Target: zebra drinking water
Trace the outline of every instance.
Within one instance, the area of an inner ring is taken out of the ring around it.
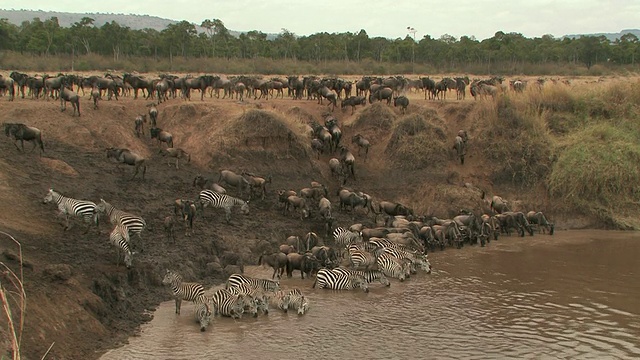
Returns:
[[[344,251],[347,247],[353,243],[357,243],[362,241],[362,237],[361,233],[351,231],[342,227],[337,227],[333,232],[334,241],[338,250],[340,257],[343,257]]]
[[[254,302],[256,306],[256,310],[255,314],[251,314],[255,317],[257,317],[258,311],[262,311],[264,314],[268,314],[269,311],[268,306],[268,300],[264,292],[261,288],[253,287],[248,284],[239,284],[241,285],[232,286],[227,289],[232,293],[238,295],[242,295],[250,298]]]
[[[65,215],[66,221],[65,231],[70,229],[69,216],[82,217],[84,222],[89,223],[84,233],[88,232],[92,222],[98,227],[98,221],[97,208],[96,204],[90,201],[77,199],[66,197],[50,188],[49,191],[43,200],[44,204],[54,201],[57,205],[59,211],[59,215]]]
[[[241,211],[244,215],[249,214],[249,208],[248,201],[244,201],[238,198],[233,197],[225,194],[219,194],[214,191],[206,189],[208,190],[202,190],[199,195],[199,199],[202,205],[202,210],[208,206],[212,206],[214,208],[224,208],[226,215],[226,222],[229,223],[231,218],[231,211],[234,205],[241,205]]]
[[[237,295],[226,289],[220,289],[212,295],[212,301],[214,312],[214,316],[218,314],[229,317],[236,318],[241,318],[244,311],[245,304],[243,295]]]
[[[204,332],[209,324],[211,320],[212,314],[211,308],[208,304],[211,300],[207,298],[206,303],[199,303],[195,305],[194,310],[194,317],[196,321],[200,326],[200,331]]]
[[[327,269],[321,269],[316,273],[316,278],[312,287],[325,288],[337,290],[351,290],[359,287],[365,292],[369,292],[367,282],[363,277],[355,275],[347,275],[343,273]]]
[[[100,202],[97,206],[97,211],[101,213],[105,214],[109,217],[110,221],[114,225],[122,225],[127,228],[130,235],[137,234],[140,241],[142,241],[141,234],[142,230],[146,227],[146,222],[142,217],[131,214],[121,210],[116,209],[115,207],[105,201],[104,199],[100,199]]]
[[[309,304],[308,300],[302,293],[299,289],[295,288],[290,290],[288,294],[289,298],[289,303],[288,307],[293,309],[297,311],[298,315],[304,315],[309,309]]]
[[[348,275],[356,276],[360,276],[364,278],[368,283],[373,283],[371,282],[377,281],[386,286],[390,286],[390,282],[382,272],[377,270],[358,271],[354,270],[347,269],[340,267],[333,269],[333,271],[342,273]]]
[[[124,262],[126,267],[130,268],[132,264],[132,257],[134,253],[130,252],[129,242],[130,238],[126,227],[118,223],[114,228],[110,234],[110,241],[113,245],[117,247],[117,260],[116,265],[119,265],[120,257],[120,250],[124,251]]]
[[[202,285],[197,283],[187,283],[183,282],[182,276],[168,269],[162,282],[165,285],[171,285],[172,294],[175,298],[176,310],[176,314],[180,314],[181,304],[182,300],[192,301],[198,303],[202,303],[209,304],[204,293],[204,289]]]

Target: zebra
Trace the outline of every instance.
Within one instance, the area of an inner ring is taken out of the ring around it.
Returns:
[[[225,286],[225,289],[229,289],[231,287],[238,286],[242,284],[246,284],[254,288],[269,292],[274,292],[280,290],[279,281],[270,280],[266,279],[258,279],[249,277],[239,274],[232,274],[228,279]]]
[[[395,257],[387,253],[383,253],[377,258],[377,262],[378,268],[383,274],[390,277],[397,278],[402,282],[407,278],[410,273],[410,260],[402,260]]]
[[[288,309],[290,305],[290,295],[289,293],[285,293],[285,291],[279,290],[281,291],[276,291],[273,295],[269,297],[269,301],[271,305],[281,310],[286,313],[287,313]]]
[[[66,197],[50,188],[42,203],[48,203],[52,201],[55,201],[58,207],[59,215],[65,215],[66,221],[65,231],[70,230],[70,225],[69,220],[70,216],[82,217],[84,222],[88,223],[87,229],[85,230],[85,234],[89,231],[92,221],[98,229],[98,221],[97,206],[94,202]]]
[[[424,271],[431,274],[431,265],[426,256],[427,255],[423,255],[415,254],[407,250],[402,249],[398,248],[388,247],[384,247],[383,252],[388,254],[399,259],[406,259],[410,260],[413,264],[418,265]]]
[[[117,247],[117,260],[116,265],[119,265],[120,257],[120,250],[124,251],[124,262],[127,268],[130,268],[132,264],[132,257],[134,253],[130,251],[129,243],[130,239],[127,228],[121,224],[117,224],[114,228],[110,234],[110,243]]]
[[[342,273],[346,275],[359,276],[363,277],[368,283],[373,283],[371,282],[377,281],[386,286],[390,286],[390,283],[386,276],[380,271],[376,270],[359,271],[347,269],[340,267],[333,269],[333,271]]]
[[[107,215],[113,225],[122,225],[127,228],[130,235],[137,234],[138,238],[142,241],[141,234],[142,230],[146,227],[146,222],[142,217],[131,214],[121,210],[117,209],[103,199],[100,199],[100,202],[97,206],[97,211]]]
[[[353,243],[362,242],[362,237],[360,232],[353,232],[342,227],[337,227],[333,232],[334,241],[342,258],[344,254],[344,249]]]
[[[162,282],[165,285],[171,285],[172,293],[175,299],[176,311],[175,309],[176,314],[180,314],[181,304],[182,300],[192,301],[196,303],[204,303],[208,304],[207,299],[205,295],[203,285],[196,283],[187,283],[183,282],[182,276],[168,269]]]
[[[220,314],[220,315],[235,318],[241,318],[244,311],[245,304],[243,300],[244,300],[244,296],[240,295],[235,295],[230,291],[226,289],[218,289],[212,296],[212,301],[214,312],[214,316]]]
[[[212,315],[211,306],[207,304],[211,303],[211,299],[207,299],[206,302],[199,303],[195,305],[194,310],[194,317],[196,322],[200,324],[200,331],[204,332],[209,324],[211,320]]]
[[[365,267],[366,268],[376,265],[376,261],[377,253],[382,250],[378,250],[377,248],[373,254],[365,249],[364,246],[357,244],[351,244],[348,248],[348,252],[350,257],[350,261],[353,268]]]
[[[346,274],[327,269],[321,269],[316,273],[316,278],[312,287],[325,288],[337,290],[351,290],[359,287],[365,292],[369,292],[368,286],[366,281],[363,277],[355,275],[346,275]]]
[[[304,315],[309,309],[309,303],[306,297],[302,294],[300,290],[296,288],[293,289],[288,292],[289,299],[289,303],[288,307],[297,311],[298,315]]]
[[[210,205],[215,208],[224,208],[226,215],[226,222],[229,223],[231,218],[231,211],[234,205],[241,205],[241,211],[244,215],[249,214],[249,202],[247,201],[224,194],[215,193],[217,192],[211,190],[205,189],[200,192],[199,197],[200,202],[202,207],[202,212],[204,208]]]
[[[230,287],[228,289],[231,293],[248,297],[253,300],[256,306],[256,312],[251,314],[256,318],[258,314],[258,311],[262,311],[264,314],[268,314],[268,301],[263,291],[262,290],[245,283],[239,285]]]

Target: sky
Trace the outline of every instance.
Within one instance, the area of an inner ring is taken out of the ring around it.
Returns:
[[[119,0],[97,1],[62,0],[1,0],[0,8],[85,13],[118,13],[156,16],[176,20],[186,20],[198,25],[205,19],[221,19],[228,29],[239,31],[257,30],[266,33],[280,33],[283,28],[300,36],[323,32],[358,32],[363,28],[370,37],[403,38],[408,35],[407,27],[414,27],[417,41],[427,34],[436,39],[445,33],[458,39],[462,36],[473,36],[479,40],[493,37],[497,31],[520,33],[528,39],[548,34],[558,37],[569,34],[615,33],[625,29],[640,29],[640,0],[438,0],[434,1],[416,0],[314,0],[189,0]]]

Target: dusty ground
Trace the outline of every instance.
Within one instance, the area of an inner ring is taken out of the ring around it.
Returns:
[[[20,240],[27,265],[24,275],[28,304],[23,340],[23,356],[28,359],[40,358],[51,344],[55,342],[48,359],[96,359],[105,349],[119,345],[132,335],[158,303],[169,299],[169,293],[160,283],[165,268],[177,269],[188,279],[211,285],[220,282],[233,267],[225,269],[227,252],[238,253],[246,263],[254,263],[260,253],[274,250],[289,234],[301,235],[311,230],[322,234],[322,222],[314,219],[301,221],[293,215],[282,215],[275,194],[277,189],[300,189],[316,179],[330,187],[330,198],[337,209],[336,182],[330,178],[327,163],[332,155],[324,155],[318,160],[309,153],[303,133],[303,123],[310,118],[323,122],[327,109],[314,101],[272,100],[237,102],[233,100],[209,98],[187,102],[175,98],[161,105],[158,125],[174,134],[175,146],[192,153],[192,161],[178,170],[168,165],[157,153],[159,145],[149,139],[148,130],[144,139],[136,138],[132,127],[135,115],[147,112],[148,100],[127,98],[101,102],[99,110],[94,110],[86,97],[82,99],[82,117],[72,117],[70,109],[60,113],[58,101],[20,99],[10,102],[0,97],[0,122],[21,122],[42,129],[46,150],[45,156],[39,157],[36,152],[20,154],[6,137],[0,144],[0,199],[5,203],[0,218],[0,229]],[[344,132],[343,139],[350,145],[351,136],[360,131],[374,143],[367,162],[357,155],[357,181],[349,184],[382,200],[398,201],[414,207],[419,213],[429,213],[444,217],[461,207],[482,208],[479,191],[462,186],[467,182],[486,190],[488,195],[497,193],[542,209],[548,205],[546,198],[531,193],[517,194],[512,189],[495,189],[488,180],[491,170],[471,145],[465,166],[459,165],[452,155],[444,165],[436,169],[404,170],[393,165],[384,150],[391,134],[377,125],[375,117],[356,124],[355,119],[370,109],[369,105],[350,116],[350,111],[334,111]],[[251,201],[251,215],[243,216],[236,209],[230,225],[224,223],[222,212],[208,210],[204,220],[196,219],[194,237],[186,238],[180,226],[175,244],[166,238],[161,225],[164,217],[172,214],[171,202],[176,198],[196,198],[198,192],[191,183],[198,172],[217,179],[219,169],[245,170],[274,177],[267,198]],[[55,205],[41,203],[49,187],[71,197],[96,201],[103,198],[117,207],[142,215],[149,225],[143,236],[143,253],[136,254],[132,270],[115,264],[116,251],[108,242],[109,225],[103,222],[99,230],[83,234],[83,224],[76,222],[70,231],[63,231],[62,218],[57,218]],[[228,135],[244,112],[258,108],[285,119],[298,134],[292,145],[251,134],[246,141],[235,142]],[[451,142],[460,128],[470,129],[471,139],[477,131],[466,115],[473,107],[473,100],[437,102],[425,101],[422,94],[409,94],[412,102],[407,115],[435,110],[444,123],[446,136]],[[150,159],[146,180],[129,180],[133,170],[128,167],[122,171],[106,159],[105,148],[110,146],[131,148]],[[340,226],[361,222],[373,225],[373,218],[359,211],[352,214],[335,211]],[[11,257],[18,252],[9,240],[2,237],[0,260],[15,270],[17,263]],[[394,122],[402,116],[399,109],[377,109],[390,113]],[[6,330],[3,316],[0,332]],[[588,224],[570,223],[574,227]]]

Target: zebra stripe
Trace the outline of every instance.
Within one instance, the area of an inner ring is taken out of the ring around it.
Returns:
[[[132,258],[133,254],[130,250],[129,243],[130,238],[126,227],[122,225],[118,224],[114,228],[110,234],[110,243],[117,247],[117,260],[116,265],[119,265],[120,255],[120,250],[122,250],[124,254],[124,262],[127,268],[130,268],[132,264]]]
[[[222,208],[225,210],[226,220],[229,224],[231,217],[231,211],[234,205],[238,205],[241,206],[241,212],[245,215],[249,213],[249,207],[248,202],[225,194],[220,194],[214,191],[206,189],[201,191],[199,195],[199,199],[202,205],[202,210],[208,206],[212,206],[214,208]]]
[[[241,318],[244,311],[245,304],[243,301],[243,296],[232,294],[229,290],[225,289],[220,289],[212,295],[212,301],[214,312],[214,316],[218,314],[225,316],[235,318]]]
[[[141,235],[142,230],[146,227],[146,222],[142,217],[131,214],[121,210],[117,209],[103,199],[101,199],[100,203],[97,207],[97,211],[107,215],[114,226],[119,224],[124,226],[127,228],[130,235],[137,234],[139,239],[142,240]]]
[[[390,247],[386,247],[382,250],[388,254],[399,259],[406,259],[411,260],[412,264],[420,266],[420,268],[428,273],[431,273],[431,265],[426,256],[427,255],[420,255],[404,249]]]
[[[377,281],[386,286],[390,286],[390,282],[382,272],[377,270],[358,271],[354,270],[347,269],[340,267],[333,269],[335,272],[339,272],[347,275],[356,276],[360,276],[364,278],[368,282],[366,283],[371,283]]]
[[[212,313],[210,305],[208,304],[211,300],[207,298],[206,302],[199,303],[195,305],[194,310],[194,317],[196,322],[200,324],[200,329],[203,333],[211,321]]]
[[[172,290],[172,295],[174,296],[176,305],[176,314],[180,314],[181,304],[182,300],[192,301],[198,303],[206,302],[206,298],[204,293],[204,289],[202,285],[197,283],[185,283],[180,275],[168,269],[162,283],[165,285],[170,285]]]
[[[337,290],[350,290],[359,287],[365,292],[369,291],[367,283],[365,279],[359,276],[348,275],[327,269],[321,269],[316,273],[316,278],[312,287],[325,288]]]
[[[225,288],[228,289],[231,287],[236,287],[242,284],[247,284],[253,288],[260,289],[264,291],[273,292],[280,290],[279,281],[270,280],[266,279],[258,279],[249,277],[239,274],[232,274],[228,279]]]
[[[333,232],[334,241],[338,250],[340,253],[340,257],[343,257],[344,249],[353,243],[362,242],[362,235],[358,232],[353,232],[342,227],[337,227]]]
[[[258,314],[258,311],[262,311],[264,314],[268,314],[268,301],[265,295],[263,290],[253,287],[248,284],[239,284],[241,285],[229,287],[228,289],[232,294],[245,296],[250,298],[254,302],[256,306],[256,312],[251,314],[256,318]]]
[[[372,266],[376,264],[376,255],[372,254],[364,249],[363,247],[358,244],[351,244],[348,249],[349,254],[350,258],[351,264],[354,268],[364,267],[368,267]]]
[[[287,312],[290,305],[290,295],[281,290],[276,292],[270,297],[269,301],[271,305],[281,310],[286,313]]]
[[[298,315],[304,315],[309,309],[309,303],[307,298],[303,295],[299,289],[295,288],[290,290],[288,294],[289,298],[289,303],[288,307],[297,311]]]
[[[377,259],[378,269],[385,275],[390,277],[397,278],[401,281],[403,281],[407,278],[410,273],[409,264],[388,254],[389,253],[382,253]]]
[[[89,223],[85,232],[86,234],[88,232],[92,221],[98,227],[97,205],[90,201],[77,199],[66,197],[57,192],[50,188],[49,191],[42,202],[47,203],[54,201],[57,205],[60,214],[65,215],[66,221],[65,231],[70,228],[69,220],[70,216],[78,217],[82,218],[84,222]]]

